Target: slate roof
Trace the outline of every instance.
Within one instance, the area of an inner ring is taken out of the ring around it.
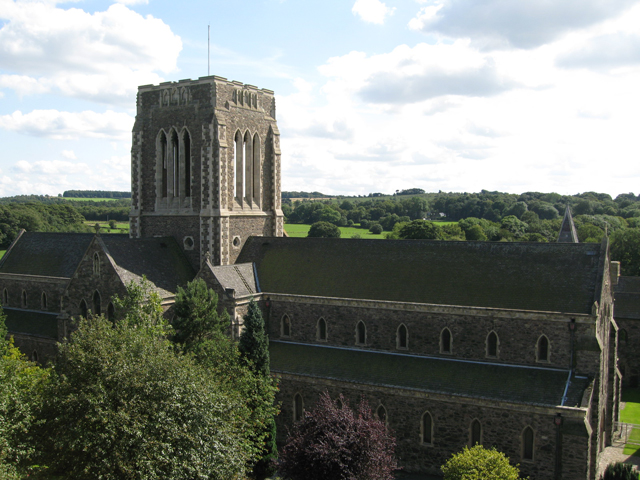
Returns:
[[[143,275],[157,287],[161,296],[169,296],[175,293],[178,286],[183,286],[194,278],[195,273],[189,261],[173,237],[130,238],[125,234],[109,234],[100,237],[105,246],[107,252],[112,258],[116,264],[116,269],[122,281],[126,284],[132,281],[139,282]]]
[[[544,368],[528,367],[406,355],[343,348],[291,343],[271,340],[270,345],[271,372],[286,373],[380,386],[386,386],[449,395],[546,406],[561,406],[569,371]],[[583,394],[589,383],[586,377],[573,377],[564,406],[575,407],[580,406]]]
[[[0,262],[0,273],[22,274],[70,278],[73,274],[94,236],[93,234],[71,233],[50,233],[24,232]]]
[[[252,263],[239,264],[224,266],[215,266],[211,267],[211,271],[223,289],[234,289],[236,296],[244,296],[254,294],[259,291],[257,286]]]
[[[621,276],[618,280],[618,284],[614,286],[614,318],[636,319],[640,319],[640,277]]]
[[[567,205],[561,226],[557,242],[562,243],[577,243],[579,242],[577,233],[575,225],[571,214],[570,207]]]
[[[57,323],[57,313],[50,313],[28,310],[24,310],[7,307],[2,307],[6,316],[6,326],[9,332],[14,333],[20,333],[45,337],[57,340],[58,336]]]
[[[462,242],[415,240],[365,240],[355,239],[250,237],[247,241],[237,262],[255,262],[262,292],[434,304],[590,314],[597,289],[601,249],[600,244],[491,242]]]

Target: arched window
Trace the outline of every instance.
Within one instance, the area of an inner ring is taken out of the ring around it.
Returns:
[[[115,321],[115,312],[114,308],[113,303],[110,302],[108,305],[107,310],[107,319],[113,322]]]
[[[356,332],[356,344],[359,345],[365,345],[366,343],[367,338],[366,333],[366,327],[364,323],[365,322],[359,321],[357,325]]]
[[[545,335],[541,335],[538,340],[536,352],[536,358],[538,362],[550,362],[550,357],[549,340]]]
[[[23,308],[27,308],[28,304],[27,298],[27,294],[26,290],[23,290],[22,293],[22,306]]]
[[[79,305],[80,313],[82,317],[86,318],[88,314],[88,309],[86,301],[83,299],[82,299]]]
[[[191,171],[192,167],[191,162],[191,152],[190,137],[189,132],[185,130],[183,134],[184,154],[184,197],[191,197]]]
[[[41,308],[42,310],[46,310],[47,308],[47,296],[45,292],[43,290],[41,297]]]
[[[5,287],[3,290],[3,304],[4,306],[8,306],[8,291]]]
[[[261,144],[259,135],[256,133],[253,138],[253,201],[256,205],[261,206]]]
[[[441,333],[440,340],[440,352],[448,354],[452,353],[452,336],[450,331],[448,328],[444,328]]]
[[[101,313],[101,298],[99,292],[96,290],[93,295],[93,314],[96,315],[100,315]]]
[[[93,258],[93,274],[96,276],[100,276],[101,269],[100,268],[100,256],[98,252],[95,252]]]
[[[161,181],[160,196],[165,199],[168,195],[168,151],[167,138],[163,130],[160,135],[158,151],[159,155],[158,163],[161,170]]]
[[[288,316],[288,315],[285,314],[282,318],[281,325],[281,336],[284,337],[290,337],[291,335],[291,322]]]
[[[327,339],[327,326],[326,322],[323,317],[318,320],[317,326],[316,337],[317,341],[326,341]]]
[[[433,420],[431,415],[429,412],[425,412],[421,419],[421,433],[420,431],[421,439],[421,443],[424,445],[433,445]]]
[[[533,461],[534,451],[534,432],[531,427],[527,426],[524,430],[522,436],[522,461]]]
[[[482,444],[482,428],[481,424],[478,419],[474,419],[471,424],[470,431],[470,446],[472,447],[478,444]]]
[[[387,412],[385,408],[381,403],[377,408],[376,411],[376,415],[378,419],[386,425],[387,423]]]
[[[398,328],[396,334],[396,349],[408,349],[408,331],[405,325],[401,324]]]
[[[302,396],[298,393],[294,395],[293,404],[293,417],[294,423],[303,419],[304,413],[304,405]]]
[[[33,362],[38,362],[38,354],[36,350],[35,350],[32,352],[31,359]]]
[[[499,354],[499,340],[497,334],[493,331],[488,334],[486,341],[486,356],[493,358],[498,358]]]
[[[234,197],[241,203],[244,196],[243,186],[244,188],[244,158],[243,139],[239,131],[237,131],[234,138]]]
[[[253,156],[253,152],[252,141],[250,133],[246,131],[243,140],[243,145],[245,150],[244,155],[244,195],[248,205],[251,206],[252,202],[253,186],[253,164],[252,160]]]

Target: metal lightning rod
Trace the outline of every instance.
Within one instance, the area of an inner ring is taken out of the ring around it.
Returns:
[[[208,76],[210,76],[210,23],[208,26]]]

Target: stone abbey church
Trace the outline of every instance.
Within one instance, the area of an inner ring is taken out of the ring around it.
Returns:
[[[111,296],[124,294],[126,283],[147,277],[162,297],[169,318],[176,288],[199,276],[217,291],[232,320],[231,335],[238,337],[248,302],[254,298],[262,307],[267,324],[273,372],[279,377],[281,412],[277,419],[281,441],[289,426],[315,404],[320,393],[344,394],[354,406],[363,395],[376,413],[396,433],[398,461],[406,471],[435,474],[451,454],[476,443],[498,448],[531,479],[591,480],[595,477],[598,455],[612,442],[623,377],[637,378],[637,361],[632,343],[639,319],[638,281],[619,276],[619,264],[610,261],[608,244],[577,244],[570,215],[564,219],[568,241],[551,244],[286,238],[283,228],[280,143],[273,92],[215,76],[139,87],[132,150],[130,235],[113,235],[21,232],[0,263],[0,289],[8,326],[18,345],[34,360],[42,361],[55,355],[56,344],[72,332],[74,316],[93,314],[115,315]],[[614,297],[619,291],[624,318],[615,317]]]

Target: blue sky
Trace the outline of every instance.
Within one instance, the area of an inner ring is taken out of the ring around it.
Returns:
[[[565,194],[594,191],[616,194],[640,191],[640,118],[640,0],[521,0],[509,2],[502,0],[271,0],[166,2],[161,0],[79,1],[75,2],[0,0],[0,196],[23,194],[57,194],[69,189],[129,190],[130,131],[135,117],[135,96],[138,85],[207,75],[207,24],[211,26],[211,74],[275,90],[283,156],[283,190],[320,191],[333,194],[364,194],[416,187],[431,191],[554,191]]]

